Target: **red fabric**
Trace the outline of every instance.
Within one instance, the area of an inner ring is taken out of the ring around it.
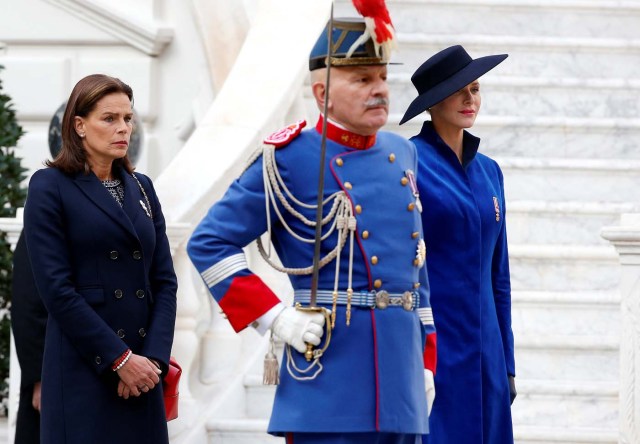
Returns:
[[[339,127],[329,121],[327,124],[327,138],[335,142],[348,147],[358,149],[367,149],[374,145],[376,141],[376,135],[366,136],[360,135]],[[323,116],[321,115],[316,125],[316,130],[322,135],[323,120]]]
[[[425,369],[430,369],[435,376],[436,371],[437,361],[437,342],[436,333],[432,333],[427,335],[424,353],[423,355],[424,361],[424,365]]]
[[[281,301],[257,275],[249,275],[247,276],[239,276],[234,278],[227,292],[220,301],[220,306],[226,316],[236,332],[241,331],[254,321],[264,314]]]

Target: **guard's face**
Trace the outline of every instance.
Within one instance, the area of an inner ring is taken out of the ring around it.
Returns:
[[[481,106],[480,83],[476,80],[445,99],[441,102],[431,107],[430,112],[432,121],[439,130],[447,128],[454,130],[458,130],[470,128],[473,126]]]
[[[331,67],[328,113],[329,117],[351,131],[361,135],[374,135],[388,120],[389,94],[387,82],[387,69],[386,65],[374,66]]]
[[[91,163],[109,163],[116,159],[124,157],[127,152],[132,130],[132,121],[133,115],[130,101],[127,95],[123,93],[113,93],[105,96],[97,102],[93,110],[85,117],[75,116],[75,128],[79,135],[84,134],[83,145]]]

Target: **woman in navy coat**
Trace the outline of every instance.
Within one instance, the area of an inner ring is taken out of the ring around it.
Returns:
[[[134,173],[127,152],[132,126],[132,89],[120,80],[102,75],[92,75],[78,81],[69,99],[62,123],[62,148],[60,154],[31,177],[25,209],[25,230],[29,254],[38,290],[49,313],[42,374],[41,443],[137,443],[168,443],[161,379],[168,366],[175,323],[177,285],[160,205],[151,182],[146,176]]]
[[[406,111],[401,124],[428,109],[432,120],[424,122],[421,132],[411,139],[417,147],[419,162],[418,173],[420,198],[424,208],[422,215],[425,236],[432,308],[438,331],[437,373],[435,377],[436,397],[430,416],[430,433],[423,441],[432,444],[513,444],[513,437],[510,405],[515,395],[514,341],[511,326],[510,280],[505,218],[505,202],[502,172],[496,162],[478,152],[479,139],[464,130],[473,125],[481,104],[479,77],[503,61],[508,55],[487,56],[473,60],[461,46],[454,46],[441,51],[423,63],[413,75],[412,80],[419,94]]]

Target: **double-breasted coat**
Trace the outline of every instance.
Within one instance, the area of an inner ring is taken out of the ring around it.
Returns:
[[[68,175],[55,168],[38,170],[31,178],[25,210],[25,229],[29,254],[38,290],[49,313],[42,376],[42,410],[41,437],[43,443],[168,443],[168,438],[161,383],[147,394],[126,400],[117,396],[118,376],[111,368],[113,362],[129,348],[134,353],[158,360],[165,369],[168,365],[175,322],[177,281],[174,271],[161,208],[151,181],[144,175],[135,173],[148,197],[153,218],[148,215],[147,201],[135,179],[123,170],[119,172],[126,191],[122,208],[93,173]]]
[[[330,433],[363,432],[384,432],[406,434],[423,434],[428,432],[424,375],[425,364],[433,370],[436,344],[426,338],[435,336],[429,301],[429,290],[424,264],[416,262],[416,250],[422,237],[420,217],[406,174],[417,167],[415,147],[395,134],[380,132],[368,140],[373,144],[356,147],[362,138],[330,124],[328,132],[324,193],[327,197],[344,190],[356,221],[352,274],[354,301],[350,326],[346,325],[345,305],[338,305],[336,323],[329,346],[321,360],[324,369],[314,380],[302,381],[293,379],[283,363],[269,427],[270,433],[301,432]],[[223,198],[214,205],[196,229],[188,245],[189,255],[234,328],[239,331],[254,323],[279,302],[279,298],[248,268],[242,248],[267,231],[269,216],[273,223],[271,238],[280,259],[286,267],[301,268],[309,266],[313,258],[313,243],[302,243],[290,231],[313,240],[314,228],[291,216],[278,204],[283,219],[279,219],[274,207],[265,212],[264,159],[262,155],[231,186]],[[315,129],[306,130],[274,152],[282,183],[301,203],[316,204],[321,139],[319,122]],[[414,292],[416,306],[408,310],[396,306],[383,309],[356,305],[360,297],[383,289],[391,293]],[[331,292],[335,285],[336,260],[320,269],[318,290]],[[342,251],[338,277],[340,292],[346,289],[349,271],[349,245]],[[296,298],[308,292],[312,284],[310,275],[290,275]],[[321,257],[335,247],[338,235],[334,233],[322,242]],[[303,369],[309,364],[294,349],[293,359],[297,367]],[[310,220],[315,220],[315,210],[297,207]],[[331,302],[325,301],[321,305],[331,309]]]
[[[433,444],[505,444],[513,442],[508,375],[515,376],[514,341],[511,326],[511,293],[505,217],[505,202],[502,172],[495,161],[477,152],[480,140],[465,131],[463,138],[463,158],[461,164],[456,155],[436,133],[431,122],[425,122],[420,134],[411,139],[417,147],[419,162],[419,189],[424,208],[422,215],[426,241],[428,274],[431,287],[431,299],[438,335],[438,371],[435,377],[436,396],[430,418],[431,434],[423,441]]]

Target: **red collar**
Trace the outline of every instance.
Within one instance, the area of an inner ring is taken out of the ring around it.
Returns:
[[[327,138],[335,142],[351,148],[360,149],[367,149],[374,145],[376,141],[376,135],[365,136],[354,133],[338,126],[330,121],[327,121]],[[316,129],[321,135],[322,131],[323,121],[324,120],[321,114],[316,125]]]

